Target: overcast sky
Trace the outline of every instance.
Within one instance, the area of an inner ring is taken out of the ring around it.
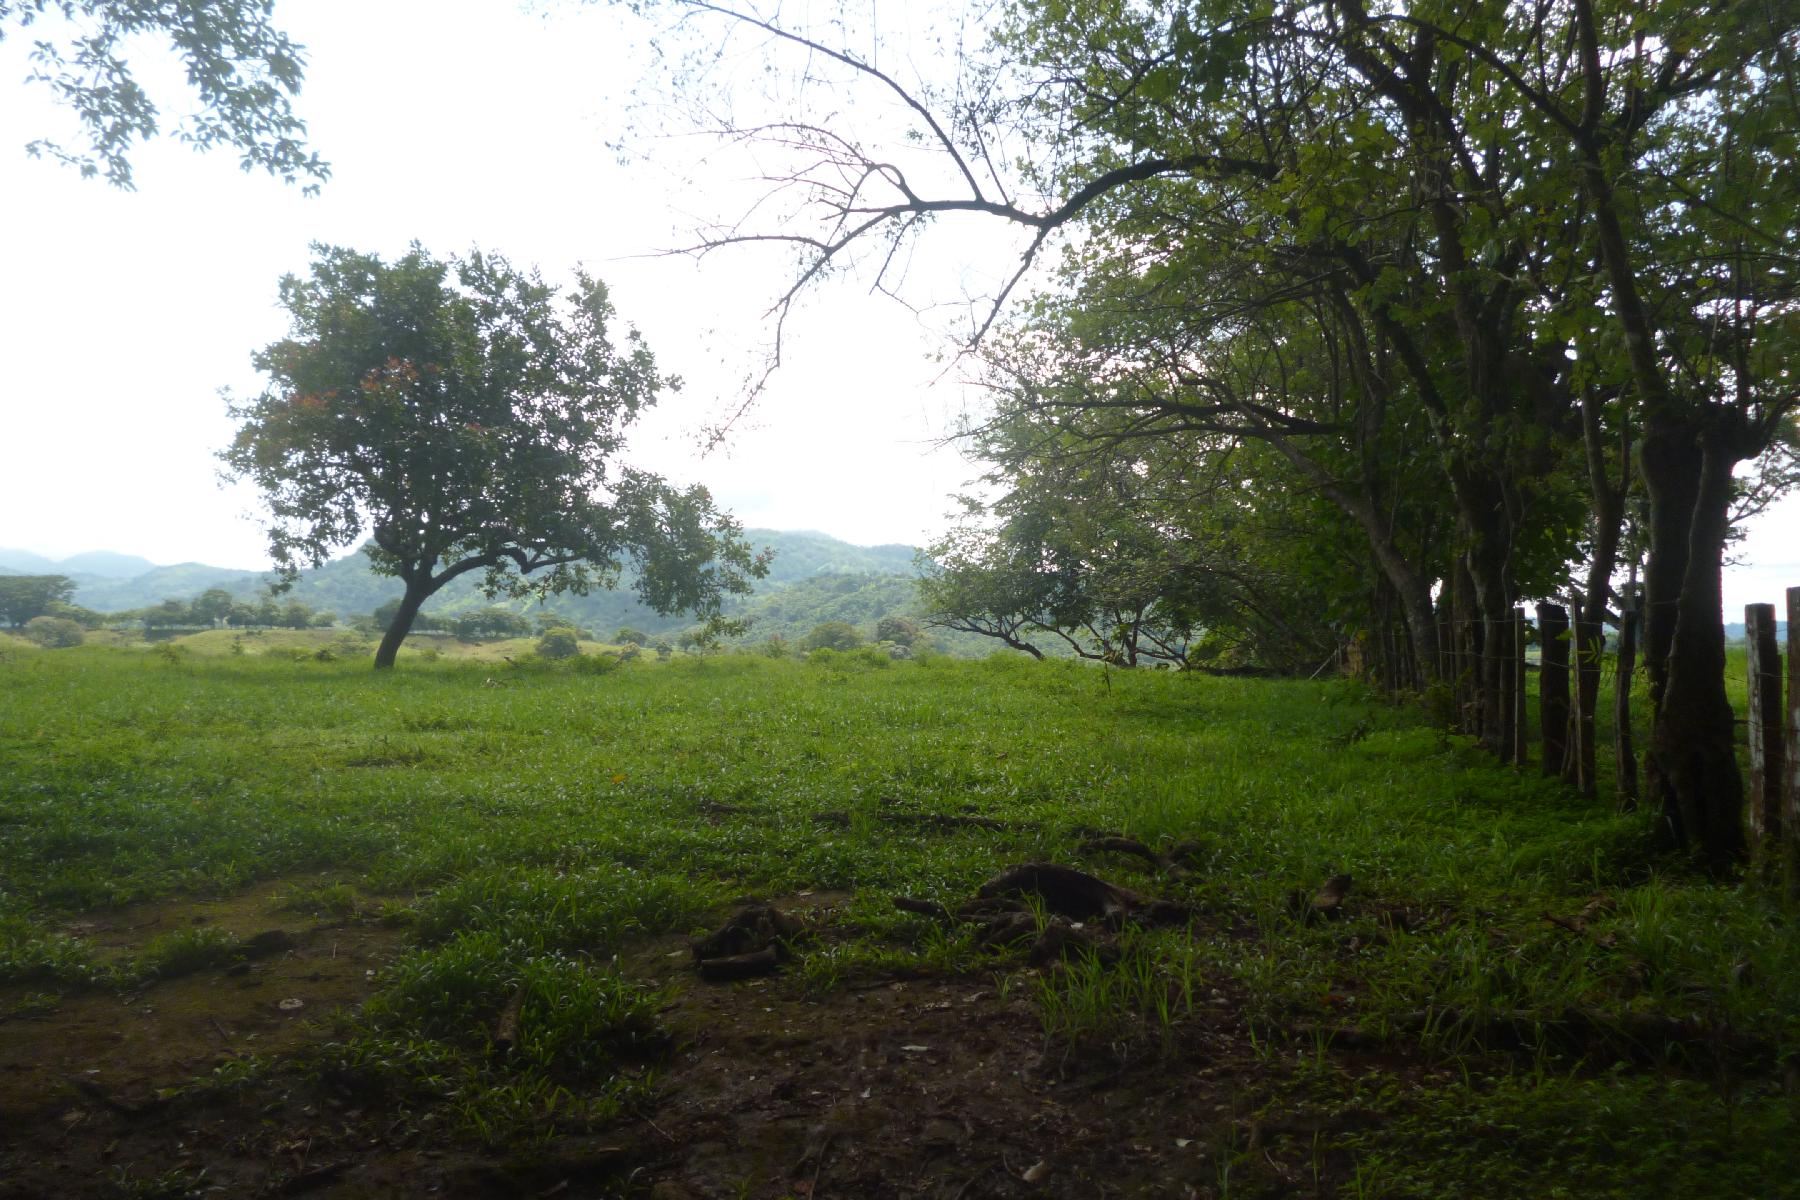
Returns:
[[[0,308],[0,544],[58,556],[102,547],[171,562],[257,567],[267,564],[252,492],[219,489],[214,454],[233,433],[218,390],[256,391],[249,353],[286,332],[275,298],[280,275],[306,269],[312,240],[397,256],[416,238],[440,256],[478,245],[559,277],[578,261],[610,284],[620,315],[644,331],[664,366],[688,382],[640,427],[630,458],[680,481],[702,481],[749,525],[822,531],[861,544],[929,541],[972,469],[951,449],[934,449],[964,404],[957,371],[940,360],[948,342],[900,306],[847,278],[813,294],[791,326],[782,370],[724,452],[698,453],[699,430],[733,407],[769,333],[762,312],[781,286],[778,262],[726,251],[703,262],[653,253],[684,242],[698,217],[724,215],[748,194],[740,168],[701,161],[695,140],[646,141],[655,121],[630,106],[648,63],[640,35],[613,6],[550,5],[535,13],[500,0],[285,0],[276,19],[308,48],[310,64],[299,107],[334,175],[318,197],[238,169],[229,151],[198,156],[165,137],[134,154],[138,191],[127,194],[22,153],[25,141],[68,131],[70,120],[24,79],[26,45],[16,36],[0,46],[0,168],[8,233]],[[1727,584],[1727,616],[1800,582],[1800,498],[1791,498],[1756,528]],[[1009,236],[993,226],[932,231],[912,270],[938,300],[981,288],[1011,260]],[[607,146],[633,125],[655,161],[624,166]]]

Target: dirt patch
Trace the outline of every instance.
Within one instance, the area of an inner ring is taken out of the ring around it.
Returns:
[[[374,990],[373,974],[391,960],[403,937],[401,930],[371,923],[330,923],[270,910],[283,885],[269,884],[227,900],[146,905],[69,923],[66,931],[88,938],[104,956],[122,959],[158,934],[186,927],[213,927],[238,935],[253,953],[246,961],[142,985],[124,993],[108,990],[62,996],[52,1008],[25,1004],[31,988],[0,988],[0,1009],[17,1014],[0,1022],[0,1162],[0,1196],[88,1195],[140,1157],[153,1161],[160,1176],[192,1161],[197,1172],[210,1152],[199,1128],[170,1128],[174,1108],[164,1094],[238,1057],[278,1055],[324,1035],[320,1022],[337,1010],[357,1006]]]
[[[132,994],[78,997],[43,1019],[0,1022],[0,1070],[4,1075],[0,1196],[200,1195],[417,1196],[549,1196],[711,1200],[718,1197],[849,1197],[972,1200],[977,1197],[1212,1196],[1241,1189],[1249,1169],[1269,1195],[1311,1188],[1337,1168],[1317,1158],[1319,1125],[1252,1122],[1243,1084],[1271,1068],[1239,1014],[1241,998],[1216,989],[1166,1040],[1148,1037],[1077,1049],[1045,1042],[1033,986],[1060,965],[1022,971],[1020,955],[998,956],[994,970],[950,977],[860,980],[817,993],[795,971],[729,983],[703,982],[686,938],[658,938],[635,945],[620,963],[628,976],[669,985],[674,997],[661,1015],[677,1044],[656,1069],[657,1093],[648,1110],[603,1129],[558,1131],[530,1152],[493,1153],[448,1137],[433,1115],[368,1107],[323,1083],[271,1082],[229,1098],[206,1094],[161,1101],[157,1094],[241,1053],[277,1053],[329,1035],[307,1018],[366,997],[369,971],[394,952],[398,936],[387,928],[286,923],[296,946],[236,977],[215,970]],[[847,935],[842,894],[817,894],[778,902],[803,921],[814,946]],[[281,999],[303,999],[302,1010],[282,1010]]]

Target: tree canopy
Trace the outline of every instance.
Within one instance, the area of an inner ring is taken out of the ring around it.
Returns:
[[[394,263],[347,249],[317,245],[311,273],[282,280],[281,299],[292,320],[292,334],[254,356],[271,383],[262,394],[230,408],[243,427],[221,456],[231,473],[261,487],[273,517],[269,530],[271,553],[286,578],[373,531],[366,553],[374,570],[401,578],[407,590],[377,653],[376,666],[390,666],[422,603],[450,580],[478,570],[489,594],[542,595],[612,586],[629,556],[639,596],[657,611],[688,610],[716,618],[723,595],[745,592],[765,567],[703,487],[675,488],[660,477],[616,463],[628,426],[668,385],[636,331],[613,338],[613,310],[603,284],[580,272],[567,295],[492,254],[438,261],[417,246]]]
[[[74,581],[63,575],[0,575],[0,621],[15,627],[23,626],[33,618],[50,613],[55,605],[69,602],[75,593]]]

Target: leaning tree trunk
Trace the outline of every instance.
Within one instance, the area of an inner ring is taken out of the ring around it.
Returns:
[[[405,592],[395,615],[384,633],[373,663],[376,669],[391,669],[395,664],[398,652],[409,632],[423,604],[435,591],[429,577],[408,579]]]
[[[1609,476],[1601,431],[1598,396],[1590,389],[1582,398],[1584,446],[1587,459],[1594,526],[1594,541],[1581,604],[1576,614],[1574,632],[1576,687],[1571,726],[1571,745],[1563,773],[1587,796],[1596,795],[1596,712],[1599,701],[1610,580],[1617,561],[1630,468],[1630,426],[1626,422],[1619,439],[1619,480],[1616,485]]]
[[[1661,703],[1656,712],[1649,751],[1651,799],[1659,805],[1673,844],[1697,855],[1712,873],[1723,874],[1742,862],[1747,851],[1743,828],[1744,784],[1736,761],[1733,711],[1726,695],[1721,571],[1732,493],[1732,468],[1740,456],[1723,430],[1701,441],[1701,465],[1685,548],[1686,569],[1675,605],[1675,626],[1665,661],[1666,673]],[[1661,546],[1652,541],[1652,563]]]
[[[1614,703],[1614,725],[1616,800],[1619,812],[1636,811],[1639,799],[1639,781],[1632,725],[1631,688],[1635,673],[1642,603],[1633,570],[1633,583],[1628,584],[1620,606],[1619,645],[1617,660]]]

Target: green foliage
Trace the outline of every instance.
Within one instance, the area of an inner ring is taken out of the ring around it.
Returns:
[[[576,657],[581,653],[577,631],[566,626],[548,628],[541,635],[536,644],[536,653],[542,658],[552,660],[562,660]]]
[[[908,617],[899,615],[889,615],[881,618],[875,625],[875,637],[877,641],[890,642],[900,646],[910,648],[924,638],[925,632],[920,624]]]
[[[103,973],[94,961],[91,946],[78,939],[44,930],[39,924],[24,917],[0,912],[0,981],[9,984],[39,983],[78,986],[94,981]]]
[[[849,651],[855,649],[863,643],[862,635],[854,626],[844,621],[828,621],[818,625],[808,633],[802,643],[802,649],[809,651],[825,649],[836,651]]]
[[[28,154],[54,158],[77,168],[84,177],[102,174],[118,188],[134,186],[129,154],[133,141],[147,140],[163,130],[163,116],[149,91],[138,81],[126,52],[140,49],[138,39],[161,34],[178,57],[201,106],[176,126],[177,139],[201,149],[227,145],[238,149],[245,170],[258,167],[290,183],[305,177],[309,194],[329,176],[329,166],[303,145],[304,125],[291,106],[303,79],[304,50],[271,23],[271,6],[261,0],[228,0],[204,3],[195,0],[147,5],[124,0],[18,0],[0,4],[0,42],[16,27],[32,31],[34,47],[31,82],[44,84],[61,104],[73,110],[89,143],[85,149],[70,149],[44,138],[27,144]],[[48,12],[73,19],[68,26],[39,20]]]
[[[81,625],[67,618],[51,616],[36,616],[26,622],[23,633],[27,639],[47,649],[67,648],[81,645],[86,637]]]
[[[74,582],[63,575],[0,575],[0,621],[15,627],[22,626],[34,618],[48,613],[54,604],[69,601],[75,590]]]
[[[532,631],[532,624],[526,617],[509,609],[491,606],[482,609],[461,613],[447,623],[449,628],[460,640],[472,641],[526,636]]]
[[[641,647],[649,644],[649,637],[639,630],[629,627],[621,627],[614,635],[614,642],[621,644],[629,644]]]
[[[68,620],[74,622],[84,630],[92,631],[101,628],[106,620],[105,615],[80,606],[60,601],[55,601],[48,605],[44,615]]]

